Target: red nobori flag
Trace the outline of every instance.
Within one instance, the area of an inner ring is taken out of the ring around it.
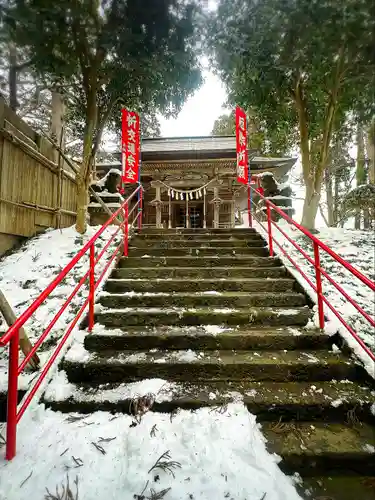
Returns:
[[[236,141],[237,163],[237,181],[240,183],[247,184],[249,179],[248,164],[247,137],[247,133],[246,114],[241,108],[237,106],[236,109]]]
[[[139,179],[140,157],[140,119],[137,113],[122,109],[122,170],[123,174],[122,179],[124,183],[136,183]]]

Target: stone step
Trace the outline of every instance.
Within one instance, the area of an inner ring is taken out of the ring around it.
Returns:
[[[264,239],[248,240],[239,240],[235,241],[231,240],[195,240],[188,239],[178,240],[151,240],[136,238],[131,241],[132,247],[149,249],[151,251],[154,249],[172,249],[185,248],[190,249],[219,248],[240,248],[264,248],[267,244]]]
[[[190,309],[178,308],[169,309],[165,308],[139,308],[109,309],[97,312],[95,315],[97,322],[108,327],[118,327],[122,328],[130,326],[181,326],[186,325],[190,326],[205,325],[228,325],[232,326],[243,325],[292,326],[305,326],[311,316],[311,310],[306,306],[305,307],[285,308],[259,308],[224,309],[194,308]]]
[[[142,257],[149,255],[153,257],[162,256],[168,257],[175,256],[175,257],[182,256],[219,256],[228,257],[237,255],[246,256],[261,256],[265,257],[269,255],[267,247],[240,247],[236,246],[226,247],[196,248],[154,248],[150,249],[146,248],[141,248],[130,246],[129,249],[129,255],[135,257],[139,256]]]
[[[140,234],[136,233],[136,238],[150,241],[183,241],[187,240],[202,241],[210,241],[213,239],[217,241],[231,241],[235,242],[248,241],[256,241],[263,240],[262,236],[258,233],[251,232],[241,233],[212,233],[182,232],[154,233],[144,233],[143,230]]]
[[[114,269],[111,274],[111,278],[116,279],[125,279],[129,278],[140,279],[169,279],[173,278],[192,279],[204,279],[213,278],[216,280],[223,278],[280,278],[288,276],[285,268],[281,266],[279,267],[262,267],[258,268],[254,267],[167,267],[146,267],[130,268],[124,267]]]
[[[155,328],[149,327],[133,327],[122,330],[116,329],[108,329],[104,330],[100,327],[95,327],[92,333],[86,336],[84,342],[85,348],[90,351],[117,350],[155,349],[172,350],[190,349],[194,351],[209,350],[228,350],[235,349],[240,350],[263,349],[283,350],[306,349],[328,349],[332,347],[332,338],[314,329],[278,328],[258,328],[240,327],[226,328],[213,325],[193,327],[169,327],[163,326]]]
[[[148,228],[142,228],[140,234],[145,235],[152,234],[156,234],[162,237],[172,234],[179,234],[183,235],[186,234],[209,235],[226,234],[230,234],[234,236],[240,235],[255,234],[259,234],[255,228],[226,228],[228,229],[222,228],[217,229],[213,228],[209,228],[203,229],[204,228],[188,229],[175,229],[177,228],[170,229]]]
[[[99,353],[92,353],[86,350],[82,346],[82,350],[71,349],[63,361],[62,366],[67,374],[69,382],[77,383],[88,382],[95,385],[111,382],[131,382],[148,378],[161,378],[171,381],[194,381],[212,379],[228,380],[267,381],[298,381],[344,379],[353,380],[361,374],[360,367],[352,363],[346,363],[344,356],[324,350],[310,351],[281,351],[277,350],[256,352],[242,351],[202,351],[198,353],[190,350],[186,351],[107,351]]]
[[[298,488],[302,496],[308,490],[308,498],[320,500],[351,500],[355,499],[362,500],[374,500],[375,496],[375,473],[370,476],[366,476],[361,474],[348,476],[344,475],[332,476],[325,476],[305,477],[302,485]]]
[[[235,279],[229,278],[215,279],[211,278],[203,279],[191,279],[187,280],[175,279],[149,279],[145,278],[131,279],[111,279],[107,280],[104,289],[108,292],[114,293],[137,292],[167,293],[174,292],[189,292],[193,291],[198,292],[206,292],[210,291],[221,292],[239,291],[246,292],[291,292],[296,282],[290,278],[263,279],[257,278],[249,278]]]
[[[118,264],[120,268],[125,267],[190,267],[192,266],[201,268],[202,267],[244,266],[255,267],[271,267],[282,266],[281,262],[278,258],[270,257],[251,256],[249,255],[244,256],[240,255],[224,256],[217,257],[213,256],[210,257],[206,256],[159,256],[157,257],[145,254],[141,257],[124,257],[120,259]]]
[[[102,201],[106,203],[106,204],[111,203],[119,203],[121,204],[123,199],[119,193],[105,193],[107,194],[98,193]],[[97,203],[98,203],[97,199],[92,195],[90,197],[90,202]]]
[[[318,474],[327,475],[334,475],[373,474],[375,469],[374,427],[364,423],[359,423],[352,426],[339,423],[307,422],[293,421],[284,424],[266,422],[262,424],[262,431],[268,440],[267,447],[270,451],[282,457],[279,467],[285,472],[291,474],[297,472],[304,476],[314,476]]]
[[[294,292],[275,293],[269,292],[264,293],[242,292],[210,292],[200,292],[190,293],[186,292],[158,293],[149,292],[141,293],[130,292],[126,293],[114,293],[103,295],[99,298],[99,303],[108,308],[145,307],[183,307],[187,308],[202,307],[224,307],[228,308],[245,307],[293,307],[306,305],[306,298],[303,294]],[[190,290],[195,288],[191,286]]]
[[[257,416],[258,421],[286,422],[295,419],[302,421],[320,419],[327,421],[352,424],[359,421],[370,423],[375,419],[370,410],[375,400],[369,387],[348,381],[339,382],[325,381],[303,382],[260,382],[244,380],[230,381],[206,380],[199,383],[170,383],[164,380],[155,379],[134,384],[108,383],[99,387],[88,384],[71,384],[72,393],[55,392],[53,381],[43,398],[47,406],[57,411],[88,413],[96,411],[103,411],[129,413],[132,398],[142,396],[147,392],[141,387],[162,387],[154,391],[155,402],[152,407],[152,411],[165,413],[174,412],[180,409],[193,410],[204,407],[222,407],[231,402],[241,400],[253,414]]]

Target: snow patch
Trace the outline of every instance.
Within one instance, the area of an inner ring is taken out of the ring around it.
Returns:
[[[18,430],[19,447],[17,459],[10,462],[0,462],[0,499],[12,500],[40,499],[44,497],[46,488],[53,492],[66,478],[67,468],[71,486],[78,475],[80,498],[87,500],[117,500],[124,497],[129,498],[140,494],[148,483],[145,493],[149,496],[151,487],[157,491],[171,488],[167,495],[168,500],[179,500],[191,497],[201,500],[209,500],[229,497],[235,500],[268,498],[266,500],[300,500],[291,479],[284,475],[277,466],[278,457],[267,452],[264,439],[254,417],[242,403],[230,403],[224,412],[204,408],[193,412],[181,410],[171,418],[169,414],[149,412],[142,417],[141,423],[134,426],[132,417],[123,414],[111,415],[102,411],[86,416],[55,413],[40,406],[30,409],[21,420]],[[174,469],[174,476],[158,470],[159,482],[154,484],[153,474],[148,472],[162,454],[170,450],[171,459],[180,463],[182,467]],[[99,453],[92,443],[98,443],[105,449],[105,455]],[[76,465],[73,458],[81,460],[83,465],[77,469],[70,469]],[[75,422],[68,417],[79,417]],[[23,478],[30,478],[22,484]],[[14,477],[21,478],[16,483]]]

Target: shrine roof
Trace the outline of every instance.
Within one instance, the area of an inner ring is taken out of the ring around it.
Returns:
[[[142,140],[141,147],[141,158],[143,162],[150,163],[168,162],[196,160],[236,160],[236,136],[197,136],[194,137],[146,138]],[[291,167],[297,160],[290,158],[273,158],[258,156],[254,156],[254,151],[249,151],[249,158],[254,166],[259,165],[276,166],[290,164]],[[119,151],[111,155],[117,159],[116,166],[121,162],[121,155]],[[107,166],[110,164],[104,161],[99,161],[96,165]]]
[[[148,153],[155,152],[166,152],[189,151],[236,151],[236,140],[235,136],[198,136],[196,137],[181,137],[159,138],[144,139],[142,142],[142,152]]]

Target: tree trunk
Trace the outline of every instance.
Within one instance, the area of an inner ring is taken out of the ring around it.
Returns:
[[[0,291],[0,311],[4,317],[5,320],[9,327],[14,324],[17,318],[12,309],[1,290]],[[31,351],[33,347],[23,327],[19,328],[19,344],[24,355],[27,356]],[[38,355],[34,353],[34,355],[29,362],[29,366],[34,370],[39,368],[40,361]]]
[[[318,210],[320,199],[320,193],[316,193],[314,190],[314,183],[312,178],[306,183],[305,190],[305,198],[303,208],[303,212],[301,224],[306,228],[311,231],[315,231],[315,221]]]
[[[358,122],[357,129],[357,135],[356,139],[357,145],[356,171],[356,183],[357,187],[366,183],[365,157],[364,140],[364,135],[362,126]],[[361,229],[361,209],[359,206],[356,210],[355,221],[355,229]]]
[[[337,227],[340,215],[339,205],[340,195],[339,197],[340,179],[340,175],[339,170],[336,169],[334,176],[334,187],[333,212],[333,216],[334,226]]]
[[[18,107],[17,92],[17,51],[15,46],[12,42],[9,45],[9,67],[8,74],[9,96],[9,105],[12,110],[16,111]]]
[[[328,226],[332,228],[335,224],[334,217],[334,202],[333,193],[332,178],[331,174],[328,169],[326,169],[325,174],[325,185],[326,193],[327,211],[328,219],[327,217]]]
[[[369,183],[375,184],[375,120],[374,118],[369,128],[365,138],[366,144],[366,148],[367,156],[369,163],[369,170],[368,168],[369,176]]]
[[[63,97],[60,93],[52,91],[52,111],[50,131],[50,136],[52,140],[56,143],[64,150],[63,123],[64,125],[64,113],[65,109]],[[57,164],[59,153],[55,148],[54,152],[55,158],[53,159]]]
[[[83,157],[81,168],[77,176],[77,209],[76,230],[83,235],[87,229],[87,208],[89,196],[88,193],[91,180],[91,173],[93,162],[93,153],[95,156],[95,151],[93,152],[94,135],[97,124],[97,104],[96,100],[97,96],[96,91],[91,89],[87,96],[87,108],[85,130],[84,134]]]

